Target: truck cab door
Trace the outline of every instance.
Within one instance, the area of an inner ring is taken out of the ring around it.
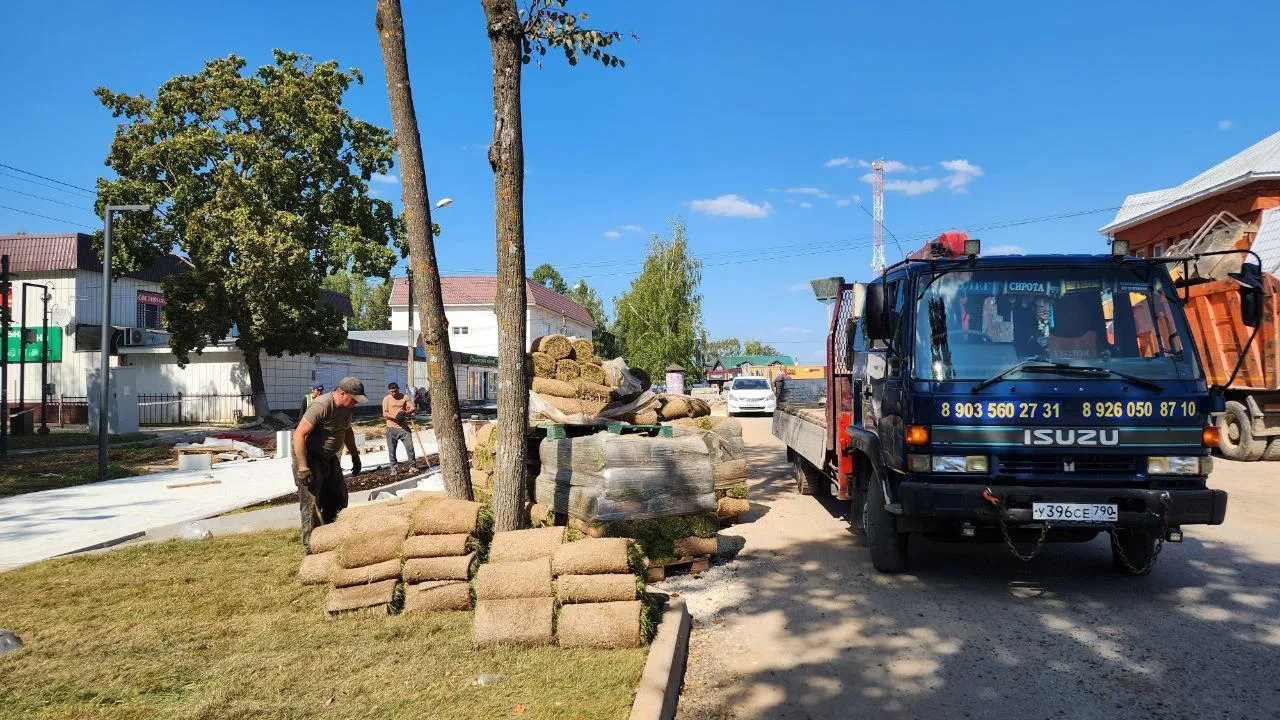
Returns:
[[[895,309],[895,336],[890,343],[876,340],[864,355],[865,359],[862,394],[863,414],[863,426],[878,437],[884,457],[882,459],[886,467],[901,470],[904,432],[903,409],[903,359],[900,354],[903,348],[905,296],[903,280],[889,282],[888,294]]]

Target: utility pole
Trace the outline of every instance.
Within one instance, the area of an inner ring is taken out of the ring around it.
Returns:
[[[109,427],[108,422],[110,396],[109,376],[111,328],[110,321],[112,278],[112,220],[114,212],[135,211],[150,211],[154,208],[148,205],[109,205],[104,208],[103,276],[102,274],[103,296],[101,322],[101,337],[98,433],[98,480],[108,480]]]
[[[8,430],[9,420],[8,393],[8,333],[10,324],[11,296],[11,285],[9,271],[9,255],[0,256],[0,294],[3,298],[3,304],[0,308],[0,457],[7,457]]]
[[[41,347],[41,425],[37,432],[42,435],[50,432],[47,424],[48,398],[48,383],[47,379],[49,356],[49,303],[51,296],[49,287],[45,284],[42,299],[42,324]]]

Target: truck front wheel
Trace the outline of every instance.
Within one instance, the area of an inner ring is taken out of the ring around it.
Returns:
[[[1218,418],[1217,422],[1220,434],[1219,448],[1225,458],[1232,460],[1252,462],[1261,459],[1266,449],[1266,442],[1254,438],[1252,431],[1252,419],[1245,405],[1237,401],[1227,401],[1225,405],[1225,410]]]
[[[873,565],[879,571],[885,573],[898,573],[906,571],[909,566],[909,534],[897,532],[896,518],[885,508],[886,501],[882,484],[878,478],[872,477],[866,501],[863,507],[863,525]]]

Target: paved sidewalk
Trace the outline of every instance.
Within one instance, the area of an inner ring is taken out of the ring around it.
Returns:
[[[0,571],[64,554],[127,541],[153,528],[207,518],[288,494],[294,490],[289,460],[271,458],[220,463],[208,471],[171,471],[9,497],[0,500]],[[389,462],[386,450],[362,455],[363,466],[369,470]],[[419,436],[427,453],[438,451],[433,432],[420,430]],[[350,468],[350,458],[343,458],[344,468]]]

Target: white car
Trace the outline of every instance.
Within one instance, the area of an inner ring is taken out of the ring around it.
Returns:
[[[729,417],[746,412],[756,412],[772,414],[776,407],[776,399],[769,380],[763,377],[738,377],[733,380],[730,386],[727,398],[727,410]]]

